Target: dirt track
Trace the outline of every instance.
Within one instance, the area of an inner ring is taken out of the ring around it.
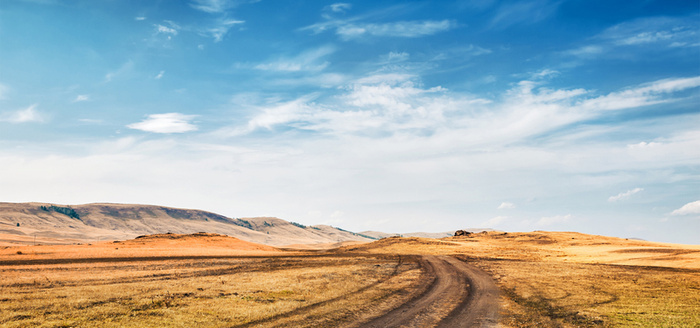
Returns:
[[[498,311],[498,289],[490,276],[481,270],[452,257],[446,256],[424,256],[421,263],[431,274],[434,278],[431,284],[424,293],[386,314],[362,325],[362,327],[438,327],[442,328],[465,327],[497,327]]]

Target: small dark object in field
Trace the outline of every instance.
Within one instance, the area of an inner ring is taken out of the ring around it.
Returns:
[[[20,251],[17,251],[16,254],[20,255],[24,254]]]
[[[467,236],[472,234],[473,233],[468,231],[462,230],[457,230],[454,235],[455,236]]]

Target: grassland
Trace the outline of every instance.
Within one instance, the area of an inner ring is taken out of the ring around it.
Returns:
[[[406,254],[434,254],[451,255],[484,269],[494,277],[501,290],[501,325],[509,327],[700,327],[700,246],[667,244],[563,232],[506,233],[489,232],[463,237],[456,237],[433,240],[415,238],[385,239],[375,243],[345,248],[348,252]]]
[[[254,323],[258,326],[278,326],[283,322],[295,321],[294,326],[319,326],[336,325],[341,322],[353,322],[399,303],[410,293],[420,275],[417,265],[406,256],[356,256],[282,252],[270,247],[242,242],[232,238],[202,235],[188,238],[159,238],[118,243],[72,246],[41,246],[11,247],[0,250],[0,327],[231,327]]]
[[[347,246],[334,250],[292,251],[244,242],[234,238],[203,234],[187,236],[165,235],[115,243],[105,242],[89,245],[4,247],[0,252],[0,327],[266,327],[355,327],[404,303],[424,290],[425,275],[414,256],[422,254],[450,255],[479,267],[491,274],[500,289],[501,326],[509,327],[700,327],[700,246],[664,244],[571,233],[538,232],[530,233],[488,233],[440,239],[388,238],[373,243]]]

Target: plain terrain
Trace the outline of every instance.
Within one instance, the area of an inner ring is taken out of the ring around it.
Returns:
[[[359,327],[377,320],[410,302],[415,302],[435,288],[436,277],[422,261],[423,256],[436,256],[479,268],[492,277],[498,287],[499,325],[507,327],[583,327],[587,326],[696,327],[700,324],[700,246],[666,244],[563,232],[502,233],[488,232],[469,236],[438,239],[414,238],[388,238],[370,243],[354,244],[331,250],[285,250],[213,234],[176,235],[168,234],[144,237],[129,241],[55,246],[16,246],[0,248],[0,325],[10,327],[38,326],[43,327],[153,326],[254,327],[296,326],[305,327]],[[430,303],[428,326],[444,326],[464,295],[460,293],[452,302]]]

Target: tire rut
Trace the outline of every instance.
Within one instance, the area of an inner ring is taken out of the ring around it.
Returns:
[[[445,328],[468,327],[496,327],[498,320],[498,289],[490,276],[481,270],[455,258],[447,256],[423,256],[421,261],[425,262],[425,267],[434,272],[435,278],[426,292],[420,295],[386,314],[361,325],[363,327],[382,328],[405,327],[434,327]]]

